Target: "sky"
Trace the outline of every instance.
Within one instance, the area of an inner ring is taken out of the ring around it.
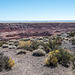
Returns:
[[[0,0],[0,21],[15,20],[75,20],[75,0]]]

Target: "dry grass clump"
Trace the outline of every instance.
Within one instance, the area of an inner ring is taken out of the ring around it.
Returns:
[[[33,56],[45,56],[46,52],[44,50],[40,49],[37,49],[33,51]]]
[[[3,44],[2,47],[3,48],[8,48],[8,45],[7,44]]]
[[[26,54],[26,51],[24,50],[17,50],[17,55],[22,54]]]
[[[16,46],[12,45],[9,45],[8,48],[11,49],[16,49]]]
[[[19,48],[24,49],[28,49],[32,43],[31,41],[19,41]]]

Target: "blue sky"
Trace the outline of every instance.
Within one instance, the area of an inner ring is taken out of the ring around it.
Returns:
[[[0,0],[0,21],[4,20],[2,21],[9,20],[75,20],[75,0]]]

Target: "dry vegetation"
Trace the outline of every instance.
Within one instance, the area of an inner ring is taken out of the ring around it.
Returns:
[[[16,40],[11,40],[7,42],[5,41],[0,41],[0,45],[2,48],[3,49],[7,49],[14,52],[16,58],[17,56],[18,58],[19,59],[21,55],[24,56],[28,55],[27,54],[27,53],[31,53],[31,55],[26,56],[28,57],[32,57],[33,58],[29,60],[32,60],[34,57],[35,59],[35,60],[31,61],[33,62],[35,61],[35,63],[37,62],[36,59],[39,59],[39,57],[41,58],[39,63],[37,63],[39,64],[37,65],[42,64],[41,61],[42,58],[44,58],[43,65],[41,65],[45,67],[46,65],[46,68],[51,67],[58,68],[59,65],[69,68],[71,67],[72,70],[75,70],[75,52],[71,50],[74,50],[75,48],[74,49],[75,43],[75,32],[69,32],[71,33],[66,33],[68,36],[69,37],[64,37],[62,36],[64,33],[62,34],[50,37],[46,37],[40,38],[41,37],[37,38],[27,39],[27,38]],[[11,68],[15,65],[15,61],[8,57],[8,55],[6,56],[2,54],[0,54],[0,71],[4,70],[2,69],[7,69]],[[70,51],[68,48],[69,44],[68,46],[68,43],[72,45],[70,46],[74,46],[73,47]],[[62,45],[67,45],[66,48],[63,49],[62,47],[65,47]],[[24,60],[26,60],[22,58],[21,57],[21,61],[22,59]],[[66,41],[66,43],[64,43],[62,42]],[[0,51],[2,52],[1,49]],[[30,58],[27,59],[28,60]],[[19,67],[21,67],[20,65]],[[32,75],[31,73],[30,75]],[[40,73],[39,75],[41,75]],[[65,39],[66,38],[68,39]],[[9,51],[8,52],[9,54]],[[34,66],[33,67],[34,69]]]

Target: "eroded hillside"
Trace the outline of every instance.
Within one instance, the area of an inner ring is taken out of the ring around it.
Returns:
[[[75,23],[0,23],[0,38],[1,40],[10,39],[15,39],[13,38],[17,39],[26,37],[30,37],[43,36],[50,36],[57,33],[64,32],[68,32],[74,30],[75,30]]]

